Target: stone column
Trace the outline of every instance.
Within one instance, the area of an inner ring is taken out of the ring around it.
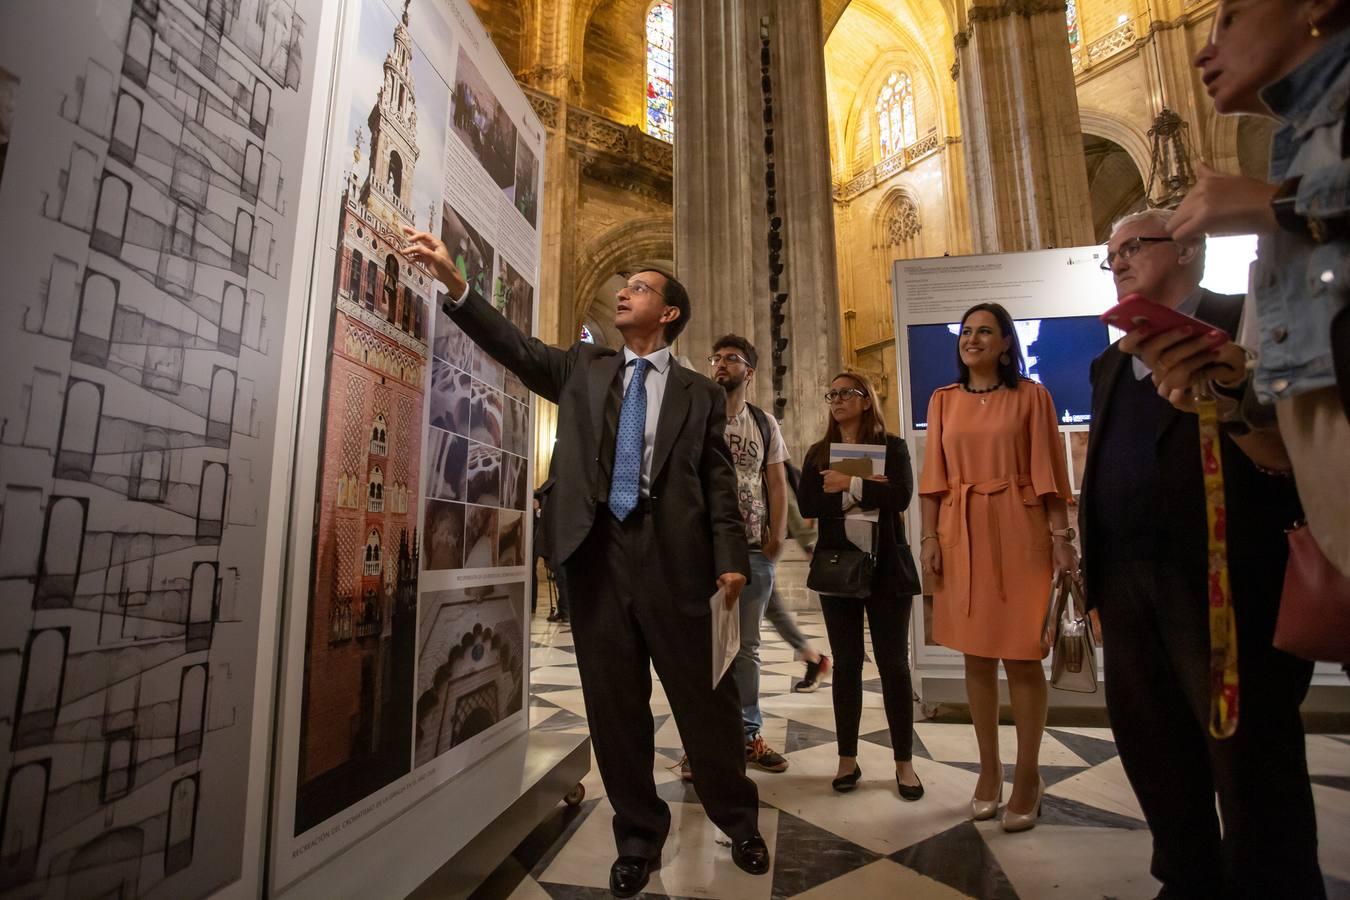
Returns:
[[[1094,237],[1078,105],[1069,49],[1065,37],[1063,0],[1013,0],[995,5],[992,0],[976,0],[969,10],[969,25],[956,36],[959,82],[971,228],[975,253],[1016,251],[1091,244]]]
[[[783,218],[785,272],[780,287],[790,293],[784,335],[789,338],[783,431],[793,457],[798,460],[823,429],[824,415],[818,396],[822,382],[840,365],[836,264],[827,127],[827,101],[819,4],[813,0],[727,0],[717,3],[677,3],[675,197],[675,247],[677,275],[690,289],[694,317],[677,350],[691,359],[702,359],[715,337],[730,330],[747,336],[761,352],[754,402],[772,409],[770,314],[765,173],[760,65],[760,18],[770,16],[778,214]]]

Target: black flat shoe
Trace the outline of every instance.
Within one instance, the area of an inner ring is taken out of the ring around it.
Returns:
[[[855,769],[851,774],[834,778],[831,783],[833,789],[838,792],[849,792],[854,790],[862,774],[860,767],[855,764]]]
[[[626,898],[634,896],[643,890],[647,885],[651,871],[659,867],[660,859],[652,860],[637,856],[621,856],[612,864],[609,883],[610,891],[615,897]]]
[[[925,792],[922,783],[915,786],[911,786],[901,783],[898,774],[896,778],[897,784],[898,792],[901,799],[909,802],[913,802],[922,798]]]
[[[762,836],[758,834],[740,843],[733,843],[732,848],[733,861],[742,870],[753,875],[760,875],[768,872],[770,865],[770,855]]]

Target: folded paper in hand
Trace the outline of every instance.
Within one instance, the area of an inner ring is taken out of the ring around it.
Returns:
[[[740,641],[740,621],[738,604],[734,604],[728,610],[724,589],[719,589],[710,599],[712,639],[712,686],[714,690],[725,674],[739,651]]]

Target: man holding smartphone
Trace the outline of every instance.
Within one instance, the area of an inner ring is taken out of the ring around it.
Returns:
[[[1092,421],[1080,507],[1087,601],[1101,615],[1106,701],[1122,763],[1154,837],[1151,873],[1163,883],[1162,896],[1324,896],[1317,856],[1316,825],[1299,710],[1313,667],[1272,647],[1287,552],[1284,532],[1300,515],[1292,480],[1258,469],[1226,432],[1220,436],[1226,506],[1227,559],[1238,641],[1239,715],[1237,734],[1222,740],[1210,736],[1209,544],[1206,500],[1197,416],[1174,406],[1145,361],[1126,352],[1141,345],[1141,333],[1157,335],[1167,324],[1126,322],[1131,335],[1109,348],[1092,363]],[[1146,210],[1116,223],[1106,256],[1120,297],[1136,294],[1199,321],[1178,328],[1177,338],[1220,347],[1238,328],[1244,299],[1201,289],[1205,249],[1203,239],[1180,241],[1169,237],[1170,210]],[[1215,809],[1215,794],[1222,814],[1222,830]]]

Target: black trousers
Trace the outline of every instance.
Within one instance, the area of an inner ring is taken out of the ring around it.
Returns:
[[[1245,605],[1234,599],[1239,635],[1239,725],[1235,736],[1220,741],[1209,737],[1209,636],[1207,598],[1166,562],[1106,563],[1100,602],[1108,711],[1123,766],[1153,834],[1152,874],[1164,884],[1164,897],[1322,898],[1326,896],[1317,858],[1316,822],[1299,709],[1311,679],[1312,665],[1272,648],[1276,598]],[[1216,792],[1223,822],[1214,812]]]
[[[758,796],[754,783],[745,775],[745,755],[740,698],[729,674],[712,688],[711,616],[691,617],[681,612],[666,583],[651,577],[651,561],[663,549],[650,516],[639,508],[621,524],[602,506],[589,537],[564,565],[571,610],[571,623],[592,742],[605,789],[615,811],[613,829],[619,854],[658,858],[670,826],[669,808],[657,793],[654,781],[654,725],[650,708],[650,666],[654,666],[670,704],[694,777],[694,786],[711,821],[735,842],[743,841],[757,834]]]
[[[880,673],[884,704],[895,760],[906,761],[912,758],[913,730],[913,698],[908,656],[907,628],[911,612],[912,597],[887,594],[874,594],[864,599],[821,596],[821,604],[831,648],[834,652],[832,690],[839,756],[856,757],[862,705],[862,672],[864,660],[864,612],[870,625],[874,658]]]

